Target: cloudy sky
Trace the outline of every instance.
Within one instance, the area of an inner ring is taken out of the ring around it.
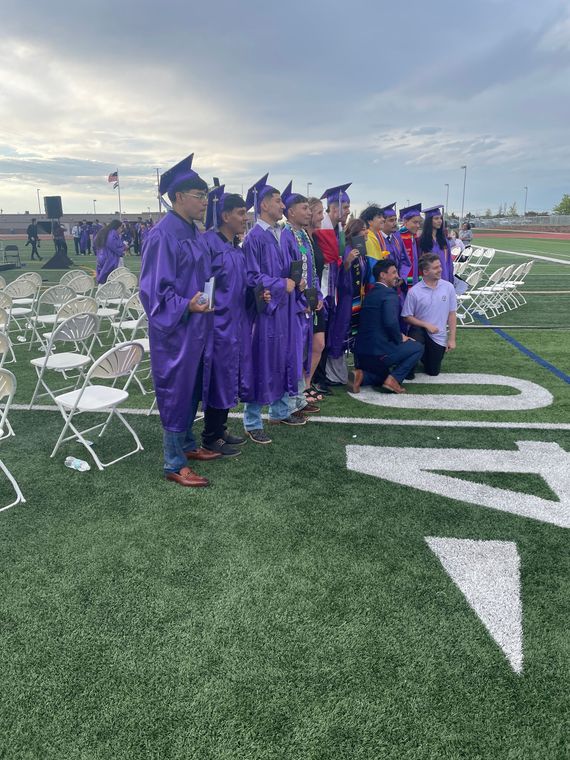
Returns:
[[[124,211],[133,213],[156,207],[155,167],[165,169],[193,151],[196,168],[208,182],[218,175],[232,191],[241,191],[268,170],[273,184],[281,189],[293,177],[296,189],[320,195],[327,186],[352,181],[352,204],[361,208],[367,201],[444,203],[449,183],[449,208],[460,211],[464,163],[467,168],[466,211],[481,212],[515,200],[521,210],[528,184],[528,209],[550,209],[570,187],[570,9],[567,1],[491,0],[387,3],[370,0],[292,0],[288,2],[241,0],[147,2],[94,0],[49,0],[49,4],[32,0],[4,8],[0,47],[0,207],[6,212],[37,211],[37,195],[62,194],[65,213],[90,211],[116,211],[118,202],[106,175],[119,167]]]

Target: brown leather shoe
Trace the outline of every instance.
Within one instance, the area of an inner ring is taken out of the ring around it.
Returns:
[[[349,372],[347,386],[349,391],[356,394],[360,392],[360,387],[362,383],[363,379],[363,370],[355,369]]]
[[[165,475],[166,479],[174,482],[182,486],[189,487],[205,487],[209,485],[209,480],[192,471],[189,467],[183,467],[178,473],[170,472]]]
[[[209,451],[201,447],[196,450],[190,451],[185,452],[187,460],[208,461],[221,458],[221,454],[217,452]]]
[[[320,407],[312,402],[308,402],[300,411],[305,415],[311,414],[315,414],[320,412]]]
[[[391,375],[388,375],[382,386],[384,389],[397,394],[406,393],[406,389],[402,387],[398,381]]]

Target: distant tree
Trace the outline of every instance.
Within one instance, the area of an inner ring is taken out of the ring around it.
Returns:
[[[490,217],[492,217],[492,212],[490,208],[487,208],[484,215],[489,218]]]
[[[556,214],[566,215],[570,215],[570,194],[564,194],[559,204],[553,208],[553,212]]]
[[[513,202],[511,206],[509,207],[508,212],[508,216],[518,216],[517,203]]]
[[[504,215],[504,208],[502,203],[500,203],[498,208],[497,215],[499,217],[505,216]]]

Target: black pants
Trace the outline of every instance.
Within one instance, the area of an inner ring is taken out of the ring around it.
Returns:
[[[74,236],[74,243],[75,253],[76,255],[80,255],[80,238],[75,238]]]
[[[421,361],[424,367],[426,374],[433,376],[437,376],[440,372],[443,358],[446,352],[446,347],[438,344],[433,341],[426,330],[422,328],[414,326],[410,326],[409,332],[409,336],[424,346],[424,353]]]
[[[204,446],[210,445],[219,439],[223,438],[226,428],[226,424],[229,412],[229,409],[218,409],[211,407],[207,407],[204,412],[204,428],[202,434],[202,441]]]
[[[37,260],[41,260],[41,258],[37,249],[38,240],[34,239],[29,239],[26,245],[30,244],[31,246],[31,260],[33,260],[37,258]]]

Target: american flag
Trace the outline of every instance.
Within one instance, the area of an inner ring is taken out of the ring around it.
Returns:
[[[116,189],[118,185],[119,178],[118,175],[118,171],[116,171],[108,175],[108,182],[110,183],[114,183],[114,189]]]

